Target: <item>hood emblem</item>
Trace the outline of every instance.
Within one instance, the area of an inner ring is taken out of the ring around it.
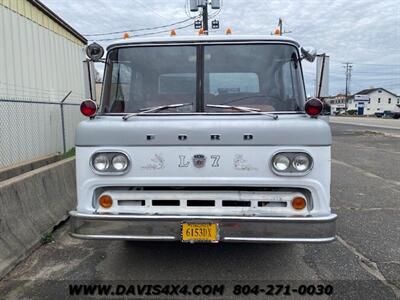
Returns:
[[[205,155],[199,154],[197,154],[193,156],[193,163],[196,168],[202,168],[204,167],[206,163],[206,159]]]

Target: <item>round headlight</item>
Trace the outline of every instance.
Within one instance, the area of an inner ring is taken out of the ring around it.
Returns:
[[[307,171],[310,167],[311,163],[309,157],[303,154],[299,154],[294,157],[292,164],[293,168],[298,171],[301,172]]]
[[[286,156],[282,154],[279,154],[275,156],[273,160],[273,166],[275,169],[276,170],[280,172],[284,171],[288,169],[290,165],[290,159]]]
[[[128,159],[125,155],[121,154],[117,155],[112,159],[112,164],[113,168],[117,171],[124,171],[127,169],[128,165],[129,164]]]
[[[107,156],[103,154],[100,154],[95,157],[93,161],[93,167],[98,171],[104,171],[108,169],[109,167],[109,160]]]

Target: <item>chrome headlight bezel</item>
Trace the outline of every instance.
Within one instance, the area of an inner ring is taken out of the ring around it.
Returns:
[[[113,150],[108,151],[104,150],[105,151],[98,151],[92,154],[91,158],[90,159],[90,167],[95,174],[100,175],[121,175],[126,174],[130,170],[132,163],[130,156],[125,152],[123,151],[111,151]],[[113,164],[113,159],[118,156],[120,156],[120,155],[124,156],[127,160],[127,166],[122,170],[116,170]],[[96,158],[101,155],[107,157],[108,161],[108,167],[104,170],[98,170],[95,166],[94,162]]]
[[[271,169],[276,175],[283,176],[304,176],[311,172],[312,168],[313,170],[314,162],[312,157],[309,153],[302,151],[280,151],[275,153],[274,154],[270,161],[270,165]],[[302,156],[307,157],[309,161],[309,165],[307,169],[303,171],[300,171],[294,167],[294,162],[297,156]],[[286,156],[288,159],[290,163],[287,169],[283,171],[281,171],[275,168],[275,159],[281,155]]]

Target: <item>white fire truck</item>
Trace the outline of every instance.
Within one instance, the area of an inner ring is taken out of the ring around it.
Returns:
[[[76,136],[77,208],[70,213],[72,221],[71,236],[84,239],[107,239],[159,241],[206,242],[329,242],[335,240],[335,222],[337,217],[330,209],[331,135],[329,124],[318,118],[323,106],[320,100],[314,98],[307,101],[302,70],[303,59],[312,61],[316,55],[309,49],[301,48],[297,42],[288,38],[272,36],[238,36],[228,35],[137,39],[113,44],[108,47],[106,59],[102,58],[104,51],[98,44],[91,44],[87,50],[89,60],[106,62],[101,103],[90,100],[82,101],[81,112],[89,118],[79,125]]]

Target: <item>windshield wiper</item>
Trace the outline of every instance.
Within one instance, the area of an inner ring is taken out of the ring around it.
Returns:
[[[249,112],[251,113],[265,115],[270,117],[276,120],[278,119],[278,115],[270,114],[271,113],[262,112],[260,109],[248,107],[238,106],[220,105],[208,104],[207,107],[217,108],[226,109],[232,109],[244,112]]]
[[[160,106],[145,108],[140,111],[142,112],[137,113],[133,113],[123,116],[122,120],[123,119],[125,121],[132,117],[140,115],[144,115],[148,113],[152,113],[164,110],[171,108],[175,108],[182,107],[194,104],[192,103],[181,103],[177,104],[173,104]]]
[[[248,107],[240,106],[233,106],[220,104],[214,105],[216,104],[208,104],[205,106],[214,108],[229,109],[233,109],[246,112],[260,112],[260,109]]]

